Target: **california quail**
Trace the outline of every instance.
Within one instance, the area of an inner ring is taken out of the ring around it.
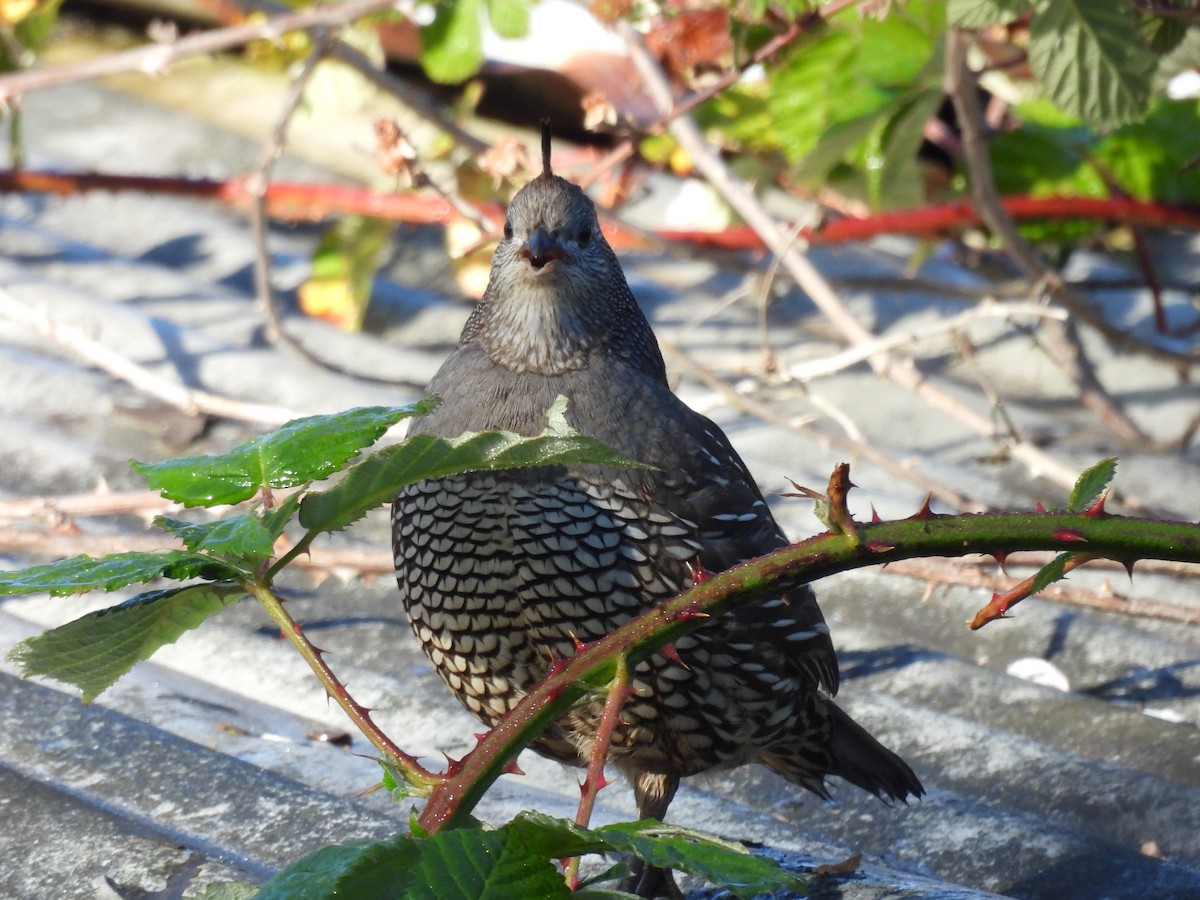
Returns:
[[[569,657],[578,641],[592,641],[690,586],[694,561],[714,572],[787,544],[750,473],[717,425],[685,406],[668,387],[662,355],[583,190],[550,172],[546,138],[544,170],[514,197],[492,265],[488,287],[462,332],[460,343],[429,385],[442,401],[413,430],[444,437],[498,428],[532,436],[545,430],[547,411],[559,395],[566,395],[569,424],[653,469],[563,466],[463,475],[418,483],[400,493],[393,505],[393,540],[398,583],[414,632],[442,678],[475,716],[492,725],[546,672],[553,658]],[[637,665],[610,757],[632,782],[640,815],[662,819],[682,776],[758,761],[824,798],[826,775],[837,775],[882,798],[904,800],[924,792],[912,770],[826,698],[838,688],[838,667],[826,624],[810,588],[802,587],[716,619],[676,643],[678,661],[659,654]],[[602,700],[573,709],[533,746],[545,756],[585,765]]]

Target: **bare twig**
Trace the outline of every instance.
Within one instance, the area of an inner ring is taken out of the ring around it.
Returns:
[[[45,306],[36,307],[20,302],[0,286],[0,317],[21,324],[77,355],[116,378],[191,415],[203,414],[256,423],[281,424],[297,417],[297,413],[284,408],[241,401],[186,387],[157,375],[145,367],[111,350],[78,328],[54,321]]]
[[[264,314],[268,340],[282,339],[309,359],[309,353],[285,336],[278,317],[274,293],[270,277],[270,259],[267,231],[266,193],[276,164],[283,152],[289,123],[317,66],[327,53],[331,40],[329,32],[324,29],[315,29],[313,35],[314,45],[301,70],[292,81],[274,127],[263,149],[258,167],[250,179],[249,188],[252,199],[250,210],[250,223],[255,248],[254,277],[257,295]]]
[[[900,334],[882,336],[828,357],[795,364],[788,369],[788,376],[800,381],[807,381],[843,370],[861,362],[882,351],[888,351],[960,330],[973,321],[992,318],[1009,319],[1020,316],[1043,318],[1066,319],[1066,311],[1035,303],[1005,303],[985,298],[981,303],[957,315],[921,328],[915,328]]]
[[[964,511],[979,511],[987,508],[985,504],[923,475],[911,468],[900,463],[873,447],[855,439],[817,428],[809,423],[799,423],[786,418],[764,403],[740,394],[716,375],[669,342],[661,341],[661,346],[673,365],[683,369],[690,375],[720,394],[733,408],[816,441],[836,448],[843,453],[867,461],[885,471],[913,484],[956,509]]]
[[[0,105],[9,103],[14,97],[32,91],[132,71],[139,71],[149,75],[160,74],[173,63],[188,57],[230,49],[257,40],[277,41],[288,32],[320,28],[335,29],[377,11],[397,7],[397,0],[346,0],[331,6],[313,5],[299,12],[286,13],[264,21],[205,31],[183,37],[173,42],[146,46],[59,66],[26,70],[0,76]]]
[[[358,49],[337,38],[330,46],[328,56],[355,70],[368,81],[395,98],[402,105],[450,137],[456,145],[476,155],[488,148],[487,143],[464,130],[445,114],[445,104],[431,93],[410,82],[397,78]],[[272,0],[238,0],[238,6],[248,10],[255,10],[274,16],[289,13],[288,7]],[[396,2],[397,7],[403,6],[407,15],[415,4]]]
[[[165,498],[158,492],[149,490],[121,492],[98,490],[90,493],[26,497],[0,501],[0,522],[35,521],[67,521],[76,517],[90,517],[120,515],[137,515],[146,517],[177,510],[179,505]]]
[[[1004,209],[993,179],[984,124],[976,93],[976,81],[966,61],[968,38],[963,29],[951,28],[947,33],[945,88],[954,105],[962,135],[963,157],[967,166],[972,198],[980,216],[1024,274],[1053,297],[1067,290],[1058,274],[1051,270],[1034,247],[1020,236],[1012,219]],[[1121,439],[1132,443],[1149,444],[1149,438],[1112,398],[1097,377],[1084,351],[1074,324],[1068,320],[1044,322],[1044,333],[1053,346],[1052,358],[1076,385],[1083,403]]]

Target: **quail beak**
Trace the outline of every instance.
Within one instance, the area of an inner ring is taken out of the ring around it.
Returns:
[[[562,249],[555,237],[542,227],[538,227],[529,238],[528,242],[519,250],[519,256],[528,261],[537,276],[554,270],[558,261],[564,261],[568,259],[566,252]]]

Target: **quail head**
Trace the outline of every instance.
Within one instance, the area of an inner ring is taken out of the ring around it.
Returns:
[[[583,465],[461,475],[415,483],[393,501],[393,539],[398,585],[415,634],[439,673],[466,708],[492,725],[580,641],[593,641],[691,586],[695,562],[714,573],[787,544],[752,476],[719,427],[687,406],[670,391],[659,347],[583,190],[551,172],[544,138],[544,169],[512,199],[484,296],[468,320],[459,344],[429,385],[442,403],[415,424],[415,430],[444,437],[499,428],[531,436],[545,430],[547,411],[560,394],[566,397],[569,424],[651,468],[628,469]],[[609,759],[630,779],[641,816],[662,819],[682,777],[757,761],[824,798],[826,776],[837,775],[884,799],[904,800],[924,793],[913,771],[828,699],[838,688],[838,667],[826,624],[810,589],[805,585],[714,619],[676,643],[677,659],[657,654],[636,665]],[[586,764],[602,704],[600,699],[577,706],[541,736],[534,749],[569,764]]]

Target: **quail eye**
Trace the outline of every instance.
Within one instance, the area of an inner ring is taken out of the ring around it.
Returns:
[[[578,241],[581,245],[585,245],[592,239],[592,229],[586,225],[579,233],[578,237]]]
[[[511,239],[513,236],[513,227],[510,221],[506,220],[504,226],[504,235],[505,239]]]

